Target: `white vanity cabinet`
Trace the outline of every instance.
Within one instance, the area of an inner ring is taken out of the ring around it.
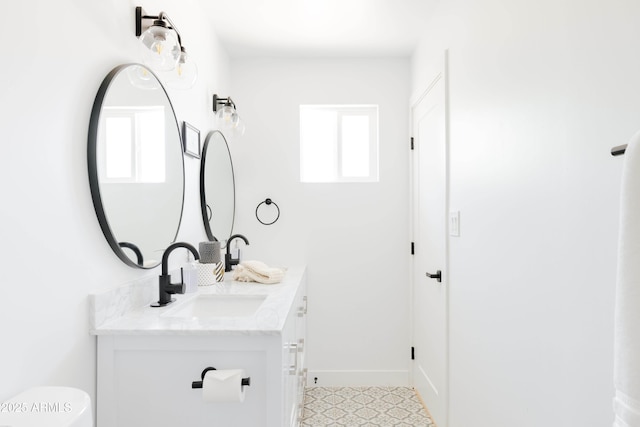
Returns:
[[[96,327],[93,331],[98,337],[97,427],[137,427],[141,426],[168,427],[182,426],[203,427],[275,427],[298,426],[302,417],[302,405],[306,380],[305,353],[306,283],[304,269],[290,269],[282,283],[277,285],[255,285],[230,283],[212,286],[207,292],[242,292],[251,294],[269,292],[264,303],[252,319],[218,319],[207,322],[196,319],[168,320],[156,309],[143,309]],[[219,369],[243,369],[251,379],[242,403],[212,403],[203,401],[201,389],[192,389],[192,382],[201,380],[201,372],[208,367]]]

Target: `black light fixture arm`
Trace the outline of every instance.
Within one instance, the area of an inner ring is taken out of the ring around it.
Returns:
[[[216,94],[214,94],[213,97],[213,112],[217,112],[219,104],[220,105],[231,106],[235,109],[237,109],[235,104],[231,98],[232,97],[228,97],[224,98],[220,97]]]
[[[181,40],[181,36],[179,31],[175,25],[171,20],[167,14],[165,12],[161,11],[159,14],[158,19],[162,20],[166,20],[169,24],[169,28],[174,30],[177,36],[178,43],[182,49],[183,45]]]
[[[148,15],[141,6],[136,6],[136,37],[139,37],[149,26],[143,28],[143,20],[165,21],[169,24],[168,28],[172,30],[176,33],[179,46],[184,49],[184,47],[181,40],[181,36],[179,31],[175,25],[166,13],[162,11],[157,15]]]

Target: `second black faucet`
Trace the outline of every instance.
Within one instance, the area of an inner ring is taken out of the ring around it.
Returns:
[[[239,238],[243,240],[249,246],[249,242],[247,238],[240,234],[236,234],[229,237],[227,241],[226,247],[225,262],[225,271],[228,272],[232,270],[232,266],[236,265],[240,262],[239,255],[237,259],[233,258],[230,252],[230,246],[233,239]]]

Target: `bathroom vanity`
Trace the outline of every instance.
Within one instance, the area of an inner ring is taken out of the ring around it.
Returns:
[[[269,285],[234,282],[228,276],[223,283],[199,288],[197,293],[176,296],[177,301],[163,308],[136,305],[132,300],[144,301],[139,295],[143,286],[132,289],[120,289],[93,296],[92,331],[98,339],[97,368],[97,427],[179,426],[272,427],[296,426],[300,424],[306,377],[305,360],[306,280],[304,268],[289,268],[281,284]],[[244,388],[244,401],[230,403],[204,402],[202,389],[192,388],[192,382],[201,380],[201,372],[208,367],[219,369],[243,369],[250,378],[250,386]]]

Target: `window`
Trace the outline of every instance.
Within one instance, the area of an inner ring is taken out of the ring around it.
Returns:
[[[99,152],[100,176],[100,182],[161,183],[166,181],[165,119],[164,107],[147,107],[143,108],[117,107],[105,107],[100,131],[104,133],[104,151]]]
[[[300,181],[310,183],[339,182],[378,182],[378,105],[300,105]]]

